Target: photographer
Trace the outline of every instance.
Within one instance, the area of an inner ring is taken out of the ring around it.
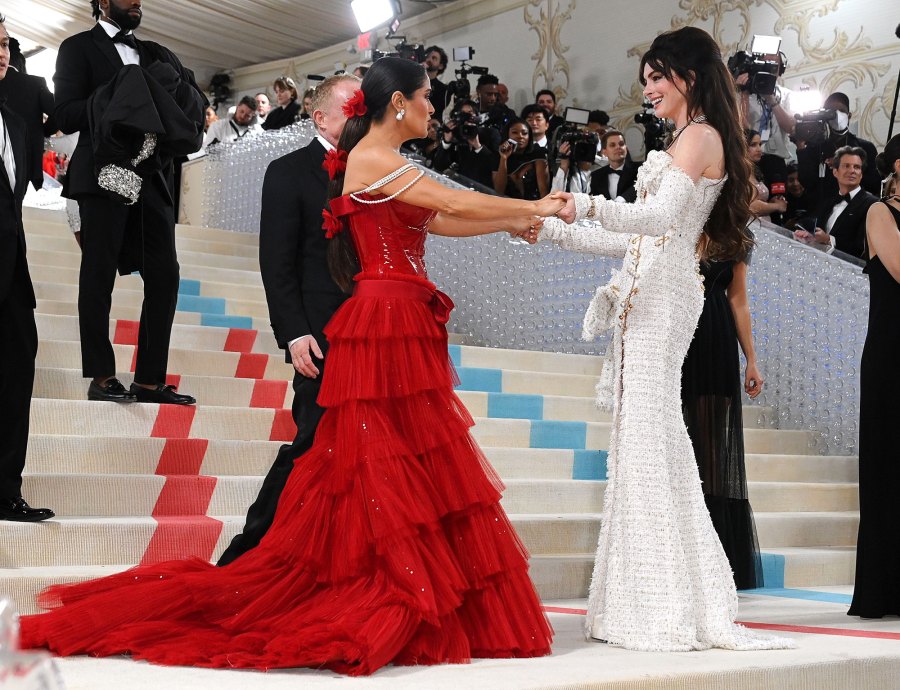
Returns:
[[[602,196],[608,199],[628,203],[634,203],[636,199],[635,183],[639,166],[633,162],[629,160],[627,146],[624,136],[619,130],[609,129],[601,136],[601,153],[608,160],[608,164],[591,173],[590,194],[597,196]]]
[[[790,105],[792,93],[789,89],[775,84],[775,78],[783,75],[785,67],[782,53],[758,55],[740,52],[728,61],[739,92],[741,112],[745,129],[752,129],[760,133],[763,154],[774,154],[786,162],[796,159],[796,149],[790,138],[794,131],[795,121]]]
[[[430,80],[431,95],[430,100],[435,110],[434,116],[441,120],[447,104],[447,86],[438,79],[448,67],[448,55],[441,47],[434,45],[425,49],[426,56],[422,64],[425,67]]]
[[[434,150],[432,168],[441,173],[455,172],[488,187],[493,187],[493,172],[497,167],[497,154],[488,149],[481,141],[481,135],[487,128],[479,128],[477,123],[476,106],[473,101],[458,101],[441,131],[440,145]]]
[[[832,166],[832,159],[837,149],[848,146],[861,148],[865,152],[867,161],[874,161],[877,154],[875,147],[871,142],[858,138],[849,131],[851,115],[848,96],[840,92],[835,92],[828,96],[818,114],[822,120],[818,122],[822,134],[801,143],[798,152],[799,181],[811,195],[817,207],[821,202],[832,198],[837,192],[838,182],[834,176],[826,173],[827,168]],[[881,190],[881,181],[873,165],[868,165],[864,170],[861,183],[863,188],[872,194],[879,195]],[[806,122],[800,124],[800,134],[804,134]]]
[[[557,114],[557,105],[555,93],[552,90],[544,89],[537,92],[535,99],[535,104],[545,109],[549,115],[548,126],[548,136],[552,137],[554,132],[557,128],[565,123],[565,119]]]
[[[866,215],[870,206],[878,201],[878,197],[863,189],[860,185],[867,162],[867,154],[861,147],[844,146],[835,151],[832,161],[833,176],[838,186],[837,193],[825,200],[818,208],[815,229],[813,233],[803,229],[795,230],[794,235],[795,239],[808,243],[829,253],[836,249],[852,256],[863,258],[864,251]]]
[[[525,121],[517,118],[511,121],[503,132],[504,142],[500,147],[496,168],[493,174],[493,185],[497,193],[520,199],[533,200],[539,199],[549,194],[549,178],[546,151],[534,145],[532,130]]]

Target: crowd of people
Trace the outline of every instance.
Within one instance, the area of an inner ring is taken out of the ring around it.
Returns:
[[[94,1],[95,28],[70,37],[59,47],[54,124],[81,137],[67,172],[66,194],[78,202],[83,239],[78,305],[83,366],[90,401],[192,405],[196,400],[165,383],[178,280],[172,182],[174,158],[310,117],[317,133],[309,145],[271,163],[263,187],[259,261],[276,339],[294,368],[296,441],[280,451],[240,534],[215,566],[195,559],[143,565],[106,578],[52,588],[42,596],[54,610],[22,620],[23,646],[100,656],[127,653],[161,663],[260,668],[307,666],[368,674],[387,664],[459,663],[473,658],[548,655],[553,634],[527,573],[527,556],[499,502],[500,486],[468,430],[474,422],[454,395],[445,326],[454,304],[428,280],[423,253],[428,233],[468,238],[505,231],[530,243],[553,242],[566,249],[621,258],[623,267],[591,298],[583,335],[613,332],[596,402],[612,409],[611,464],[585,626],[588,637],[635,650],[782,649],[791,643],[738,626],[736,587],[759,586],[761,571],[743,461],[741,390],[756,398],[765,382],[756,362],[747,290],[754,216],[794,220],[796,239],[868,259],[872,306],[863,363],[860,447],[861,524],[853,615],[900,614],[900,596],[892,585],[899,549],[891,491],[897,487],[896,368],[888,365],[900,341],[900,202],[895,189],[878,202],[870,161],[895,184],[900,172],[900,135],[881,152],[849,133],[849,98],[837,92],[826,101],[838,115],[823,142],[797,139],[789,92],[752,96],[727,69],[716,42],[701,29],[686,27],[658,35],[641,60],[639,79],[656,115],[675,124],[664,151],[649,152],[641,167],[632,161],[623,135],[602,111],[591,111],[583,128],[598,136],[589,156],[576,156],[574,142],[552,143],[563,125],[553,91],[543,90],[518,115],[508,107],[508,91],[493,74],[479,77],[475,98],[449,100],[439,78],[448,61],[439,46],[428,49],[424,63],[390,57],[375,62],[362,78],[336,74],[302,97],[288,76],[274,80],[275,107],[264,92],[241,98],[232,114],[219,120],[189,71],[166,47],[134,37],[143,13],[123,0]],[[30,507],[21,495],[35,350],[34,295],[26,260],[21,198],[34,172],[23,119],[1,102],[2,143],[0,316],[13,330],[0,341],[0,397],[11,432],[0,457],[0,519],[38,522],[54,516],[51,510]],[[128,389],[117,379],[108,329],[116,269],[143,275],[144,295],[133,382]],[[167,127],[144,147],[160,153],[135,162],[114,127],[93,127],[87,103],[97,99],[117,125],[132,123],[133,109],[115,107],[140,92]],[[487,193],[447,190],[397,153],[404,144],[439,168],[475,179]],[[0,19],[0,83],[8,76],[9,37]],[[747,359],[741,382],[738,347]]]

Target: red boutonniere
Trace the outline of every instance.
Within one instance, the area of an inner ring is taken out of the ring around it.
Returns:
[[[365,104],[365,96],[361,89],[356,89],[353,96],[342,106],[343,113],[349,118],[356,116],[364,116],[367,112],[367,108]]]
[[[343,230],[343,224],[341,220],[336,217],[327,209],[323,209],[322,214],[324,222],[323,223],[323,228],[325,231],[326,239],[330,239]]]
[[[334,180],[339,173],[343,173],[346,169],[348,152],[338,149],[334,149],[326,152],[322,165],[323,169],[327,171],[330,179]]]

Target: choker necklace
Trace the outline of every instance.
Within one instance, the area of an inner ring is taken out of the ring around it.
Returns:
[[[684,130],[691,124],[698,124],[706,122],[707,120],[706,116],[701,114],[691,119],[684,125],[673,132],[671,140],[666,148],[671,148]]]

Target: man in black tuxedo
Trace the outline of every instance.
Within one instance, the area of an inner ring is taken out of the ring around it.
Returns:
[[[861,187],[861,183],[867,162],[866,152],[860,147],[845,146],[835,151],[832,163],[833,173],[838,185],[838,194],[824,202],[819,208],[814,234],[802,229],[794,231],[795,239],[810,243],[830,253],[834,249],[864,259],[866,217],[869,207],[879,199]]]
[[[318,132],[316,138],[306,147],[275,160],[269,165],[264,178],[260,224],[260,266],[275,338],[295,368],[292,414],[297,427],[297,434],[292,444],[282,446],[247,516],[243,532],[235,537],[217,562],[220,567],[226,565],[257,545],[272,523],[279,498],[297,458],[309,449],[323,410],[316,404],[328,347],[322,330],[347,296],[334,282],[328,270],[322,212],[327,201],[328,175],[323,167],[326,151],[336,146],[346,119],[341,108],[359,86],[358,78],[345,74],[328,78],[318,86],[313,97],[313,120]]]
[[[598,169],[591,174],[591,194],[603,196],[608,199],[614,200],[621,198],[627,202],[632,203],[636,201],[635,183],[637,178],[638,165],[628,159],[628,151],[624,136],[620,131],[613,129],[607,129],[601,137],[601,154],[607,158],[609,164]]]
[[[77,200],[81,222],[82,256],[78,299],[83,375],[92,379],[87,396],[92,400],[193,404],[195,400],[166,385],[168,350],[178,293],[179,271],[175,248],[172,158],[162,158],[162,168],[143,181],[138,201],[129,206],[113,198],[99,187],[94,151],[101,142],[94,142],[87,104],[96,91],[110,82],[124,65],[161,68],[176,89],[187,84],[191,106],[184,113],[192,118],[196,110],[200,133],[206,100],[191,74],[171,51],[156,43],[139,40],[132,34],[142,19],[141,0],[92,0],[95,18],[99,19],[94,28],[66,39],[59,48],[55,75],[56,117],[59,128],[66,133],[81,132],[68,169],[65,196]],[[144,282],[144,301],[141,315],[134,382],[128,391],[116,377],[115,357],[107,329],[116,269],[125,274],[139,269]]]
[[[10,67],[4,79],[0,80],[0,100],[6,100],[7,107],[23,119],[28,133],[30,180],[36,190],[43,186],[42,159],[44,151],[44,138],[52,135],[58,130],[53,117],[54,105],[54,97],[47,87],[45,78],[29,75]]]
[[[52,510],[31,508],[21,496],[22,474],[26,457],[32,392],[38,341],[34,316],[35,296],[27,265],[25,239],[22,218],[22,205],[30,175],[26,128],[22,120],[4,104],[0,103],[0,218],[0,520],[21,521],[41,521],[54,516]],[[9,36],[0,14],[0,83],[6,79],[9,68]]]

